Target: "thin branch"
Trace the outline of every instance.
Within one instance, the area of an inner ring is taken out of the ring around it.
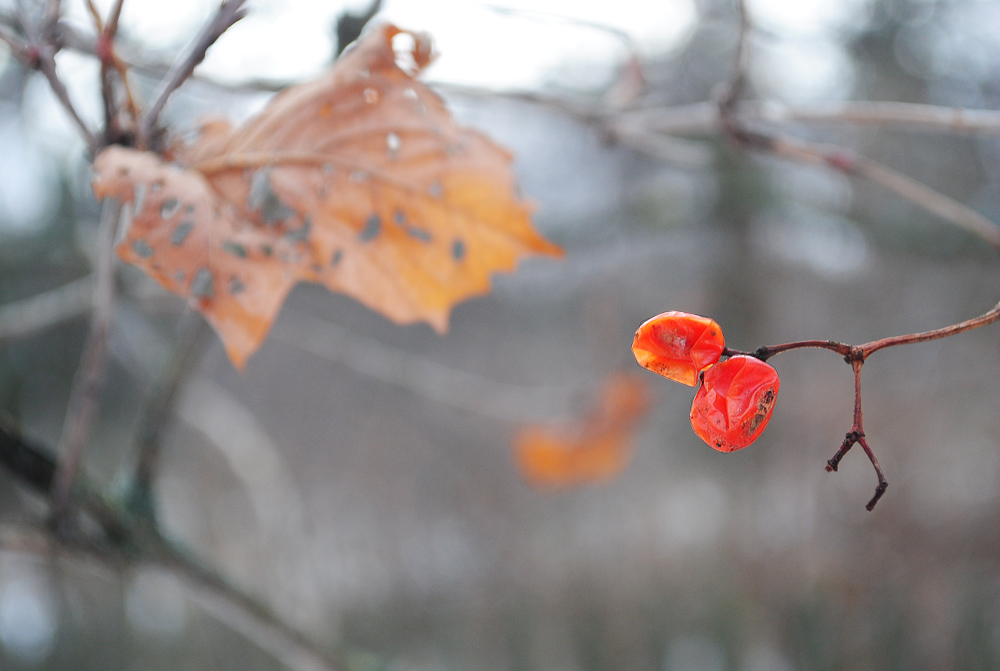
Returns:
[[[949,326],[922,332],[888,337],[872,341],[859,345],[853,345],[835,341],[805,340],[770,346],[763,346],[753,351],[743,351],[725,347],[722,356],[744,355],[756,357],[764,361],[777,354],[798,349],[811,348],[827,349],[843,356],[849,363],[857,359],[865,360],[876,351],[890,347],[931,341],[956,335],[1000,321],[1000,302],[984,314]]]
[[[91,310],[94,281],[92,276],[86,276],[52,290],[0,306],[0,339],[24,337],[41,330],[86,314]]]
[[[871,126],[910,131],[992,135],[1000,134],[1000,111],[939,106],[924,104],[875,101],[863,101],[839,103],[791,104],[772,100],[758,101],[742,101],[735,104],[734,113],[745,122],[782,124],[793,123],[836,125]],[[608,123],[632,123],[646,127],[649,131],[671,135],[699,135],[716,133],[722,125],[717,103],[703,102],[682,106],[650,107],[622,112],[608,119]]]
[[[748,147],[790,159],[829,166],[845,174],[864,178],[889,190],[949,223],[980,237],[1000,250],[1000,226],[974,210],[918,181],[871,159],[856,155],[849,150],[838,146],[812,143],[784,136],[749,130],[736,119],[728,131],[735,140]]]
[[[945,327],[924,332],[885,338],[867,343],[860,346],[864,357],[866,358],[876,351],[889,347],[929,341],[944,338],[1000,321],[1000,302],[989,311],[978,317]]]
[[[184,56],[180,57],[161,82],[152,96],[150,105],[145,109],[138,122],[137,135],[137,146],[141,149],[147,148],[154,128],[169,97],[182,83],[190,77],[196,66],[204,60],[207,51],[219,38],[227,30],[246,15],[246,10],[242,9],[245,0],[225,0],[214,17],[188,47]]]
[[[551,418],[555,414],[568,413],[576,396],[576,387],[534,387],[509,384],[446,366],[428,358],[413,354],[352,333],[334,324],[300,312],[285,310],[283,319],[276,323],[270,336],[273,340],[338,363],[381,382],[399,387],[433,401],[486,416],[511,421]]]
[[[98,234],[93,301],[94,310],[91,317],[91,324],[79,367],[74,377],[58,450],[60,460],[53,487],[53,515],[58,526],[68,522],[75,479],[79,470],[83,451],[91,433],[106,372],[107,343],[114,302],[114,275],[115,269],[113,246],[121,213],[120,202],[109,199],[104,201]]]
[[[1000,226],[967,206],[912,178],[871,159],[856,155],[846,149],[834,146],[817,144],[781,136],[765,136],[755,134],[751,144],[755,147],[763,148],[777,155],[804,161],[825,164],[846,174],[863,178],[888,190],[946,221],[980,237],[1000,250]],[[758,142],[758,138],[764,138],[763,146]]]
[[[728,126],[736,104],[744,89],[749,65],[749,36],[752,30],[752,26],[744,0],[736,0],[736,10],[739,20],[739,26],[735,51],[733,71],[729,81],[721,85],[721,91],[716,95],[719,117],[724,127]]]

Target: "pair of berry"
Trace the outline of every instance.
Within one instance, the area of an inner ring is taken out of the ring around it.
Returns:
[[[758,358],[741,354],[733,355],[720,363],[720,358],[727,353],[721,329],[715,321],[705,317],[682,312],[670,311],[649,319],[636,332],[632,349],[637,361],[641,366],[675,381],[693,387],[701,380],[692,405],[690,417],[694,432],[710,446],[720,451],[729,452],[746,447],[760,435],[769,421],[780,385],[777,373],[773,367]]]

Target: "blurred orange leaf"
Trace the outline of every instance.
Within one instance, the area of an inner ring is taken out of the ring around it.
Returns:
[[[117,251],[121,259],[140,267],[167,289],[190,299],[219,333],[229,357],[239,369],[262,343],[288,292],[299,281],[316,282],[351,296],[397,323],[427,322],[440,332],[446,332],[450,310],[459,301],[489,292],[492,273],[513,270],[521,257],[532,252],[560,256],[559,248],[543,239],[532,227],[529,206],[515,195],[510,154],[480,133],[457,125],[438,96],[412,77],[432,60],[429,38],[384,25],[370,32],[321,79],[284,90],[257,116],[235,131],[223,120],[205,123],[195,144],[174,148],[172,164],[151,153],[111,146],[94,163],[93,189],[98,198],[113,197],[131,204],[132,223]],[[393,38],[402,35],[412,39],[405,53],[395,52]]]
[[[515,454],[519,469],[525,479],[535,485],[556,488],[562,488],[605,481],[614,478],[622,472],[630,460],[633,435],[639,422],[649,409],[650,403],[648,388],[644,381],[632,374],[615,374],[604,385],[596,405],[579,423],[560,427],[530,425],[522,428],[515,439]]]

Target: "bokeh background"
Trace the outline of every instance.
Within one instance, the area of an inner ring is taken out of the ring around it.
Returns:
[[[677,105],[708,100],[731,73],[739,23],[732,3],[715,0],[495,3],[387,0],[380,16],[434,35],[441,55],[424,79],[439,84],[456,115],[513,149],[523,192],[537,203],[537,227],[568,251],[565,260],[533,259],[496,281],[493,294],[458,305],[445,338],[425,326],[398,327],[344,297],[304,284],[292,293],[268,341],[240,375],[211,335],[168,423],[156,493],[165,527],[356,669],[783,671],[819,669],[992,669],[1000,660],[1000,326],[945,340],[879,352],[864,368],[865,428],[891,485],[873,514],[864,509],[877,481],[865,456],[856,449],[833,475],[823,469],[850,427],[853,399],[851,370],[830,352],[804,350],[774,358],[783,386],[769,429],[750,449],[727,455],[709,450],[689,429],[691,390],[647,374],[654,403],[636,435],[628,468],[612,481],[554,491],[531,486],[517,471],[511,439],[525,423],[571,422],[585,414],[607,375],[636,367],[628,347],[637,324],[668,308],[712,315],[738,349],[799,339],[868,340],[943,326],[983,313],[1000,299],[1000,264],[995,249],[879,188],[821,168],[749,153],[717,136],[694,137],[675,160],[656,160],[611,142],[598,130],[549,106],[510,97],[512,90],[557,94],[582,105],[597,105],[634,49],[643,61],[648,88],[638,105]],[[1000,2],[859,0],[844,3],[747,0],[753,23],[748,97],[796,103],[883,100],[995,109],[1000,105]],[[65,670],[279,669],[279,662],[199,608],[170,573],[144,566],[116,574],[86,561],[0,550],[0,668]],[[41,79],[0,55],[0,301],[7,305],[85,277],[90,273],[97,214],[82,148]],[[227,85],[192,84],[168,107],[168,121],[183,129],[209,108],[244,118],[268,98],[248,80],[294,81],[330,63],[337,16],[364,3],[262,2],[211,51],[202,74]],[[171,358],[184,305],[132,269],[121,268],[108,385],[86,466],[111,490],[132,464],[137,410]],[[829,125],[780,127],[783,133],[852,147],[1000,220],[1000,140],[996,137]],[[55,446],[87,327],[83,315],[24,333],[8,324],[0,342],[0,409],[35,439]],[[126,1],[123,35],[150,60],[168,61],[212,10],[212,3]],[[44,518],[43,502],[0,472],[0,522],[13,527]],[[99,113],[94,63],[68,52],[58,64],[81,108]],[[66,0],[67,21],[88,28],[82,4]]]

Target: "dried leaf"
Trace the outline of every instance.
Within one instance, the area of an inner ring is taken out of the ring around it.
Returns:
[[[644,381],[631,374],[616,374],[605,383],[597,404],[579,424],[555,428],[544,426],[532,425],[522,428],[515,440],[515,453],[519,469],[527,481],[539,486],[562,488],[605,481],[614,478],[622,472],[630,460],[633,435],[639,421],[649,409],[650,402],[648,389]]]
[[[392,39],[404,32],[388,24],[372,31],[319,80],[291,88],[276,96],[263,112],[236,130],[217,120],[203,126],[196,144],[174,149],[174,165],[147,153],[112,147],[95,160],[93,189],[99,198],[111,196],[132,204],[133,222],[118,250],[121,259],[139,266],[169,290],[191,299],[221,335],[231,360],[238,368],[259,347],[289,290],[299,281],[316,282],[351,296],[398,323],[426,321],[440,332],[446,331],[451,308],[459,301],[489,292],[492,273],[513,270],[522,256],[533,253],[560,255],[561,251],[538,234],[531,225],[529,206],[515,195],[510,154],[479,133],[456,125],[440,98],[398,65]],[[406,55],[415,74],[431,60],[430,42],[425,36],[410,34],[414,41]]]

